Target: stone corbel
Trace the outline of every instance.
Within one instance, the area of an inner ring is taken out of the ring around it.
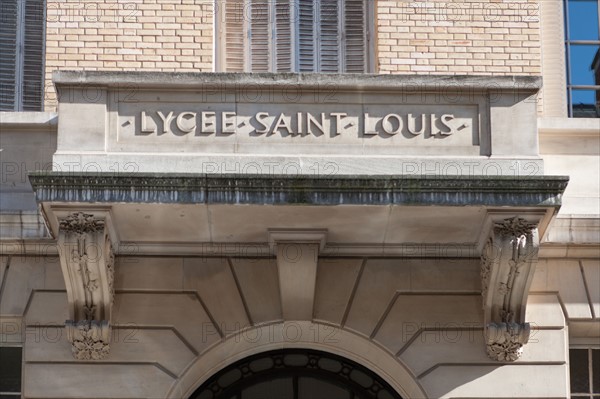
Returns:
[[[79,360],[93,360],[102,359],[109,355],[111,331],[111,316],[114,297],[114,256],[108,226],[109,219],[106,213],[99,212],[96,214],[77,212],[59,219],[58,243],[60,250],[60,260],[68,297],[70,320],[66,321],[67,336],[72,345],[73,356]]]
[[[521,356],[524,344],[528,343],[530,332],[530,324],[525,322],[525,313],[527,298],[538,257],[539,241],[537,223],[518,217],[507,218],[509,219],[493,220],[489,235],[483,249],[481,260],[481,272],[485,333],[487,354],[491,358],[498,361],[515,361]]]

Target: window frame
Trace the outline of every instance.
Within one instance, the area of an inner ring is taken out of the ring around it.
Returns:
[[[215,72],[226,72],[226,50],[225,40],[226,34],[225,11],[225,0],[215,0],[215,8],[216,12],[214,21],[215,43],[215,61],[214,66]],[[375,19],[376,12],[375,1],[371,0],[366,0],[366,12],[365,21],[366,29],[365,60],[366,64],[365,67],[367,75],[376,72],[375,52],[376,53]],[[308,73],[300,71],[299,37],[297,23],[297,13],[298,7],[292,5],[290,17],[290,25],[292,33],[292,41],[291,45],[293,58],[291,63],[293,70],[287,73]],[[245,38],[244,49],[244,73],[251,73],[251,66],[250,51],[248,40],[248,20],[244,17],[243,26],[243,30]],[[269,73],[275,73],[274,64],[272,54],[273,37],[272,20],[269,23]],[[276,0],[267,0],[268,2],[270,13],[275,11],[275,4]],[[251,0],[242,0],[245,11]],[[342,50],[340,53],[340,60],[342,63],[344,59]],[[317,49],[317,39],[315,35],[314,42],[315,49]],[[303,1],[301,0],[288,0],[292,2]],[[342,12],[342,7],[339,7],[340,15]],[[324,73],[326,72],[315,71],[314,73]],[[340,22],[344,19],[340,16]]]
[[[589,393],[572,393],[572,387],[569,386],[569,395],[574,399],[596,399],[600,398],[600,393],[594,393],[593,376],[593,372],[592,368],[593,358],[592,358],[594,350],[600,351],[600,344],[574,343],[569,346],[569,381],[570,383],[571,365],[571,350],[587,350],[588,370],[588,379]],[[589,340],[583,340],[586,342]]]
[[[600,46],[600,0],[595,0],[598,5],[598,22],[599,36],[598,40],[572,40],[570,37],[570,23],[569,4],[572,0],[563,0],[563,6],[565,30],[564,44],[565,48],[566,68],[566,81],[567,103],[568,118],[574,118],[573,113],[573,90],[590,90],[600,92],[600,85],[573,85],[571,77],[571,45],[593,45]],[[595,104],[597,108],[599,106]]]

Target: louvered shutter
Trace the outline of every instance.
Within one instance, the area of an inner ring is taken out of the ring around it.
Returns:
[[[276,0],[275,5],[275,32],[274,37],[276,53],[274,59],[275,61],[274,70],[278,72],[289,72],[293,70],[292,55],[292,33],[291,20],[292,5],[290,0]]]
[[[44,22],[45,16],[45,4],[44,0],[26,0],[24,14],[25,27],[23,38],[23,72],[22,85],[23,111],[42,111],[44,73],[43,69],[44,63],[44,54],[45,26]]]
[[[356,73],[366,72],[368,67],[368,4],[368,0],[225,0],[225,32],[220,32],[224,38],[225,53],[223,70],[234,72],[248,71],[255,72],[285,72],[289,71],[335,73],[343,72]]]
[[[18,40],[17,36],[18,18],[18,0],[0,0],[0,110],[5,111],[11,111],[16,110],[17,94],[16,96],[17,68],[17,59]]]
[[[363,73],[367,71],[367,41],[368,29],[366,17],[367,15],[367,3],[363,0],[344,0],[344,24],[343,28],[344,60],[345,72],[352,73]]]
[[[224,13],[224,32],[222,32],[225,50],[224,62],[224,66],[223,70],[227,72],[244,72],[245,43],[244,20],[244,0],[225,0]]]
[[[270,68],[269,56],[270,54],[270,23],[269,11],[270,6],[268,2],[264,0],[251,0],[250,7],[250,21],[249,25],[250,49],[250,72],[268,72]]]
[[[318,45],[318,72],[324,72],[329,73],[340,72],[341,64],[341,59],[340,55],[341,45],[340,0],[320,0],[319,9],[319,15],[318,26],[319,30]]]
[[[298,50],[297,50],[299,59],[298,62],[299,72],[313,72],[316,70],[315,31],[315,1],[300,1],[297,5],[298,14],[297,18],[298,22],[297,35]]]

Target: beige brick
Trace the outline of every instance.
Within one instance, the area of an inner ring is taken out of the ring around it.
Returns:
[[[540,23],[527,7],[515,6],[523,1],[537,6],[540,0],[468,0],[452,2],[448,0],[409,1],[395,0],[378,0],[376,4],[378,16],[375,27],[377,72],[384,74],[394,73],[453,74],[475,73],[490,75],[525,74],[541,74]],[[90,0],[47,0],[48,6],[46,44],[46,70],[47,84],[50,88],[52,70],[61,68],[111,70],[194,71],[211,71],[213,66],[213,0],[131,0],[132,9],[115,0],[97,0],[86,16],[82,3]],[[80,13],[68,14],[69,7],[80,6]],[[492,8],[484,3],[494,3]]]

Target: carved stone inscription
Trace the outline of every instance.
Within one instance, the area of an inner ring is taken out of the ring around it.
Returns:
[[[117,133],[115,141],[109,140],[109,146],[113,151],[154,152],[159,148],[161,152],[261,153],[278,154],[360,154],[397,155],[402,153],[414,155],[413,146],[424,150],[423,154],[438,155],[482,155],[481,132],[487,128],[479,126],[484,118],[479,116],[479,105],[439,104],[361,104],[351,103],[341,104],[229,103],[213,103],[174,102],[170,97],[168,102],[120,103],[116,121]]]
[[[333,137],[344,134],[351,130],[364,136],[379,136],[403,134],[408,138],[420,136],[426,138],[449,136],[461,132],[469,127],[469,122],[459,121],[453,113],[388,113],[382,116],[371,115],[367,112],[361,115],[351,115],[346,112],[324,112],[316,113],[299,111],[295,113],[287,112],[275,113],[261,111],[249,116],[240,116],[234,111],[217,112],[213,111],[141,111],[138,116],[139,124],[138,135],[159,135],[163,134],[178,135],[208,135],[219,134],[223,135],[236,134],[240,128],[251,136],[270,136],[274,135],[289,136],[326,136]]]

